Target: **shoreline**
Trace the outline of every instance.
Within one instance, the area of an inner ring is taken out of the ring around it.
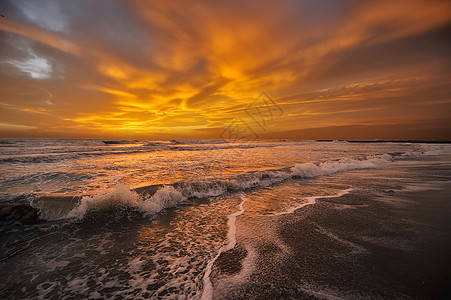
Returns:
[[[423,190],[401,190],[391,189],[389,185],[378,194],[370,193],[363,189],[355,190],[338,198],[318,198],[317,203],[281,217],[277,230],[282,243],[291,250],[291,254],[285,254],[282,260],[274,261],[273,257],[281,254],[281,249],[269,241],[260,245],[256,262],[256,270],[242,286],[223,296],[224,299],[244,298],[249,299],[307,299],[316,298],[339,299],[384,298],[444,299],[451,297],[451,289],[449,285],[451,260],[449,256],[451,252],[451,202],[449,198],[451,190],[451,183],[446,176],[438,179],[438,186]],[[437,166],[431,174],[437,175],[446,172],[446,168]],[[379,182],[372,188],[380,188]]]

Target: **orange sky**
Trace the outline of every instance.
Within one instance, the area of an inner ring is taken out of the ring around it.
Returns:
[[[0,11],[6,16],[0,19],[0,137],[197,138],[218,138],[237,120],[258,137],[281,138],[360,138],[451,139],[451,56],[451,0],[348,1],[342,0],[318,1],[312,0],[254,1],[73,1],[13,0],[0,2]],[[264,90],[273,101],[274,114],[259,116],[263,123],[249,113],[249,107],[262,106],[254,101]]]

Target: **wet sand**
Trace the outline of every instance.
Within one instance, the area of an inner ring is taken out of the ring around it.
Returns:
[[[226,295],[215,295],[221,298],[234,299],[238,298],[255,299],[306,299],[315,298],[338,299],[397,299],[401,298],[428,299],[451,299],[451,183],[443,180],[438,189],[418,191],[398,191],[387,189],[376,196],[361,189],[335,199],[319,199],[316,205],[306,207],[280,219],[279,234],[283,243],[292,250],[281,261],[272,258],[281,251],[276,245],[270,243],[262,244],[258,250],[257,270],[241,288]]]

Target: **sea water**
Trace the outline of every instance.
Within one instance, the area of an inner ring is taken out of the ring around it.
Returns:
[[[349,143],[345,141],[323,142],[283,140],[123,140],[107,141],[88,139],[1,139],[0,144],[0,217],[1,226],[0,265],[0,298],[154,298],[201,299],[224,298],[243,287],[252,276],[261,272],[259,241],[268,240],[277,246],[273,259],[283,261],[293,250],[282,242],[277,228],[280,222],[323,199],[330,201],[373,185],[376,177],[407,178],[408,166],[418,166],[418,158],[428,156],[442,157],[451,151],[447,145],[400,143]],[[426,182],[419,180],[399,180],[390,189],[421,189]],[[366,249],[350,241],[340,240],[357,253]],[[317,224],[317,230],[337,241],[341,238]],[[302,291],[323,297],[303,286]],[[438,160],[449,171],[449,161]],[[336,210],[347,209],[345,204]]]

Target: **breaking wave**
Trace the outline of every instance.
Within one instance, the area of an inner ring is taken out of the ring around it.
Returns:
[[[392,161],[397,157],[402,158],[413,153],[397,153],[395,154],[384,154],[365,157],[358,159],[346,158],[315,162],[299,163],[290,168],[286,168],[274,170],[246,172],[226,178],[206,180],[176,182],[169,185],[152,185],[131,190],[128,186],[121,184],[117,185],[115,189],[88,196],[62,197],[42,197],[30,200],[30,208],[32,212],[39,214],[40,219],[50,221],[54,220],[71,219],[80,220],[91,212],[112,210],[120,208],[131,209],[147,215],[156,214],[165,209],[171,208],[194,199],[199,199],[223,195],[227,193],[233,193],[255,188],[269,186],[290,179],[302,179],[319,177],[347,171],[362,169],[377,168],[384,164]]]
[[[352,170],[363,169],[376,168],[385,163],[392,161],[395,157],[393,155],[385,154],[370,157],[362,160],[356,159],[347,158],[330,161],[311,163],[296,164],[292,169],[292,173],[295,177],[306,178],[311,178],[321,176],[328,175],[340,172]]]

